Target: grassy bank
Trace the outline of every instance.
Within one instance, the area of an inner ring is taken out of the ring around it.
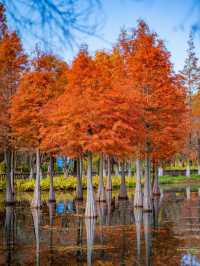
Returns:
[[[75,190],[76,186],[76,178],[72,176],[66,178],[62,176],[57,176],[59,177],[54,177],[54,189],[57,191]],[[170,184],[191,183],[200,183],[200,176],[198,175],[191,175],[191,178],[188,179],[187,177],[183,176],[178,176],[174,177],[170,176],[163,176],[159,178],[159,183],[162,184]],[[15,189],[18,191],[33,191],[34,189],[35,180],[19,179],[15,181]],[[48,177],[46,178],[41,180],[41,190],[44,191],[48,191],[50,182],[49,178]],[[112,179],[113,189],[119,188],[120,186],[120,177],[118,176],[113,176]],[[127,187],[135,187],[135,177],[126,177],[126,183]],[[6,185],[5,180],[1,181],[0,182],[0,191],[5,191]],[[98,188],[98,176],[94,176],[93,179],[93,184],[94,188]],[[86,189],[87,181],[86,177],[83,177],[83,188]],[[144,182],[143,178],[142,180],[142,184]],[[106,181],[104,177],[104,184],[105,182]]]

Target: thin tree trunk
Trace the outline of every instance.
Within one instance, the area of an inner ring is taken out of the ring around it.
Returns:
[[[6,168],[6,198],[5,202],[6,200],[6,205],[10,205],[14,204],[14,197],[12,189],[11,174],[11,151],[8,149],[6,149],[4,154],[5,158]]]
[[[128,200],[126,199],[128,199],[126,187],[125,178],[124,163],[125,165],[124,160],[121,165],[121,181],[120,190],[119,197],[117,198],[122,199]]]
[[[80,176],[82,180],[83,174],[83,159],[81,155],[80,158]]]
[[[67,158],[64,156],[62,157],[63,161],[63,171],[64,177],[68,177],[67,163]]]
[[[107,176],[106,165],[106,161],[107,160],[103,159],[104,160],[103,165],[103,176]]]
[[[32,201],[31,206],[33,208],[39,208],[41,207],[41,203],[40,186],[40,152],[38,147],[36,150],[36,178],[34,192],[34,197]]]
[[[190,200],[191,196],[191,193],[190,186],[187,186],[186,189],[186,196],[187,200]]]
[[[131,160],[129,160],[128,163],[128,175],[130,178],[132,174],[131,171]]]
[[[150,159],[149,148],[149,144],[147,143],[145,159],[145,176],[144,189],[143,206],[144,211],[152,211],[152,204],[151,193],[150,176]]]
[[[190,177],[190,160],[187,160],[186,173],[186,175],[189,179]]]
[[[104,159],[103,158],[103,154],[101,154],[100,157],[99,175],[98,189],[97,194],[97,201],[101,202],[105,202],[106,201],[106,197],[105,192],[103,181],[103,163]]]
[[[107,159],[108,169],[108,173],[106,181],[106,191],[112,191],[112,185],[111,170],[111,164],[110,157],[109,155]]]
[[[158,169],[156,165],[155,164],[154,174],[154,178],[153,191],[153,195],[158,196],[160,195],[160,192],[158,180]]]
[[[141,180],[141,162],[138,158],[136,161],[136,185],[134,197],[134,207],[142,207],[143,205],[142,193]]]
[[[198,159],[198,175],[200,175],[200,161]]]
[[[77,159],[77,179],[76,194],[76,200],[78,200],[82,201],[83,199],[83,195],[82,180],[82,171],[81,167],[82,169],[81,164],[82,164],[81,161],[82,161],[81,157]]]
[[[30,164],[30,170],[29,179],[33,179],[34,175],[34,162],[33,164],[34,158],[33,160],[34,156],[33,154],[30,154],[29,158]]]
[[[162,166],[159,166],[158,171],[158,177],[163,176],[163,170]]]
[[[92,218],[97,216],[96,213],[96,209],[94,197],[92,181],[92,154],[90,151],[88,154],[88,164],[87,181],[87,198],[86,202],[85,217]]]
[[[11,154],[11,174],[10,172],[11,180],[11,186],[12,192],[14,195],[14,172],[15,158],[15,153],[12,149]]]
[[[49,172],[50,176],[50,185],[49,198],[49,202],[53,202],[57,201],[55,199],[54,187],[53,183],[54,171],[54,157],[53,159],[52,155],[50,155],[49,170],[50,174]]]
[[[119,176],[119,170],[118,161],[115,165],[114,169],[115,171],[115,176]]]

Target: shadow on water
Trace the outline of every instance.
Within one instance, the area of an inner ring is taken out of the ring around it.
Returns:
[[[118,265],[122,266],[129,265],[151,266],[158,265],[167,265],[193,266],[200,265],[199,245],[200,233],[200,199],[196,193],[191,192],[189,199],[187,194],[172,192],[153,199],[153,210],[151,213],[145,212],[140,208],[133,208],[133,199],[129,194],[129,199],[123,200],[119,200],[116,193],[109,191],[106,195],[106,202],[102,203],[97,203],[97,219],[89,219],[84,217],[84,212],[85,202],[75,201],[72,196],[64,193],[57,196],[57,203],[49,203],[45,200],[43,210],[30,209],[29,202],[31,199],[31,195],[26,196],[26,198],[18,196],[18,201],[16,206],[0,207],[0,265],[9,265],[13,266],[20,265],[76,265],[80,266],[85,265]]]

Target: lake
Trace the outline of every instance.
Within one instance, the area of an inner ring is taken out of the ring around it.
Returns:
[[[48,204],[48,193],[42,193],[43,197],[43,208],[40,210],[34,210],[30,209],[30,201],[32,197],[32,193],[21,193],[16,195],[17,202],[15,207],[4,207],[3,199],[4,195],[0,193],[0,265],[39,265],[43,266],[48,265],[96,265],[130,266],[144,265],[195,266],[200,265],[200,199],[196,193],[191,193],[190,198],[186,197],[185,193],[167,192],[161,197],[154,199],[153,204],[154,208],[152,213],[143,213],[141,209],[134,209],[132,190],[129,190],[129,200],[123,200],[119,201],[117,195],[119,191],[107,192],[107,203],[97,204],[97,219],[85,219],[84,214],[84,209],[85,203],[73,201],[75,193],[56,193],[57,203]]]

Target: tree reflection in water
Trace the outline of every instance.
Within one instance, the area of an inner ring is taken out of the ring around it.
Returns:
[[[85,219],[84,214],[85,203],[75,201],[75,208],[66,208],[65,202],[72,197],[66,198],[66,195],[58,199],[59,203],[56,208],[54,203],[49,204],[45,204],[42,211],[34,209],[30,210],[28,203],[21,202],[14,207],[2,207],[0,210],[1,219],[0,226],[0,265],[10,265],[14,266],[19,265],[65,265],[65,264],[81,266],[86,264],[91,265],[138,265],[142,266],[146,265],[166,265],[166,261],[169,261],[169,265],[186,265],[189,260],[195,265],[199,260],[199,255],[192,253],[199,249],[198,235],[199,225],[199,198],[191,192],[191,200],[188,201],[185,194],[177,193],[166,193],[162,199],[155,197],[153,201],[153,213],[145,213],[140,209],[134,209],[132,200],[115,200],[111,191],[107,193],[107,202],[103,204],[98,205],[98,219]]]
[[[152,213],[150,212],[144,212],[143,215],[144,232],[145,242],[146,260],[146,266],[151,266],[152,264]]]
[[[50,258],[49,265],[51,266],[51,265],[53,266],[54,264],[53,247],[53,227],[54,223],[55,209],[55,204],[56,206],[55,202],[49,202],[49,216],[50,232],[49,247]]]
[[[96,219],[94,218],[85,218],[86,231],[87,237],[87,265],[90,266],[92,265],[92,261],[93,247],[94,241],[95,229]]]
[[[41,214],[41,210],[39,209],[33,208],[35,209],[31,209],[32,216],[33,220],[35,236],[35,243],[36,249],[35,253],[36,261],[36,266],[39,266],[40,264],[40,222]]]
[[[141,257],[141,231],[142,217],[143,213],[142,212],[142,208],[134,208],[135,225],[136,229],[136,240],[137,244],[136,242],[137,258],[137,262],[139,266],[141,262],[140,263]]]
[[[15,243],[15,220],[14,207],[12,206],[6,206],[6,210],[5,225],[5,236],[6,254],[7,252],[6,259],[6,263],[7,265],[11,265],[13,252]]]

